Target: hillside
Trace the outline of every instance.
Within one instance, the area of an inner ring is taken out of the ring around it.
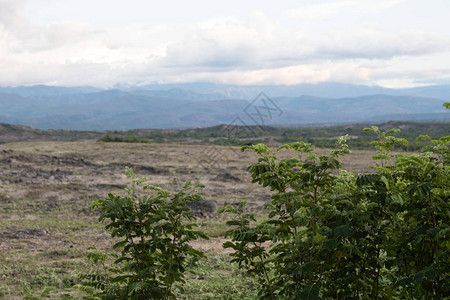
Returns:
[[[91,139],[95,139],[101,136],[102,132],[86,131],[55,130],[40,130],[25,126],[0,123],[0,144],[4,143],[20,141],[69,141]]]

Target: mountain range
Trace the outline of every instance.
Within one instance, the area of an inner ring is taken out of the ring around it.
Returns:
[[[182,128],[208,126],[232,123],[239,125],[276,125],[305,126],[335,124],[346,124],[362,122],[373,123],[394,120],[433,121],[450,121],[450,115],[441,104],[450,98],[450,86],[432,86],[404,89],[391,89],[375,86],[367,86],[336,83],[308,84],[292,86],[244,86],[204,83],[182,83],[180,84],[155,84],[143,86],[116,86],[112,89],[101,89],[93,87],[74,87],[36,86],[0,87],[0,122],[24,125],[42,129],[94,130],[122,130],[140,128]]]

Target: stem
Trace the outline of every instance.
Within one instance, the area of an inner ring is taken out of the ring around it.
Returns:
[[[312,261],[315,245],[316,226],[316,222],[315,215],[313,215],[312,218],[313,231],[312,238],[312,245],[310,255],[310,261]],[[318,187],[317,184],[314,188],[314,202],[317,206],[317,191]]]
[[[315,183],[313,196],[314,200],[314,204],[317,205],[318,203],[318,189],[321,182],[326,173],[326,170],[322,170],[324,171],[319,171],[318,174],[317,179]],[[313,255],[315,249],[315,245],[316,225],[316,221],[315,214],[313,214],[312,219],[313,223],[312,246],[310,254],[310,261],[312,261]]]
[[[170,250],[170,256],[169,267],[167,273],[167,283],[165,299],[169,299],[169,296],[173,282],[168,283],[170,282],[169,281],[173,264],[173,250],[175,246],[176,241],[176,237],[174,233],[172,240],[172,246]],[[173,229],[174,228],[178,228],[176,226],[181,216],[179,215],[172,224]]]
[[[437,261],[439,256],[439,244],[437,240],[433,241],[433,255],[435,258],[436,259],[432,259]],[[440,295],[440,291],[441,281],[440,283],[441,268],[438,269],[437,280],[437,295]],[[436,229],[437,225],[434,209],[432,212],[433,227]],[[433,207],[433,203],[431,198],[431,194],[430,192],[429,197],[430,206]],[[436,264],[439,265],[439,263]]]
[[[167,272],[167,276],[166,285],[167,285],[166,290],[166,294],[164,298],[165,299],[169,299],[168,297],[171,289],[172,283],[170,282],[169,284],[169,280],[173,263],[173,248],[176,240],[175,235],[172,240],[172,246],[170,252],[170,258],[169,267]]]
[[[375,291],[375,295],[374,299],[377,299],[378,297],[379,282],[380,266],[379,267],[377,262],[377,267],[376,280]],[[377,254],[377,261],[379,260],[380,250],[378,247]]]
[[[263,259],[261,255],[258,255],[259,258],[263,268],[267,283],[268,287],[270,291],[271,297],[271,299],[275,299],[274,296],[273,291],[271,286],[270,281],[267,270],[265,266],[264,260]],[[254,241],[253,244],[256,248],[257,246],[255,242]]]

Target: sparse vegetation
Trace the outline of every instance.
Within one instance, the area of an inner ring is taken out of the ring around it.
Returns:
[[[122,255],[120,249],[111,250],[118,239],[111,239],[98,220],[100,212],[90,209],[90,203],[101,198],[108,199],[107,193],[124,200],[127,196],[119,196],[128,180],[122,175],[125,166],[132,166],[139,175],[148,176],[152,185],[173,191],[182,188],[178,183],[190,180],[206,183],[203,197],[237,216],[205,214],[196,221],[199,230],[212,237],[210,241],[191,241],[188,245],[205,253],[206,257],[184,273],[186,282],[173,282],[172,296],[181,299],[253,299],[259,296],[281,298],[300,293],[328,298],[346,298],[356,294],[374,298],[390,292],[386,297],[410,298],[445,297],[448,292],[448,204],[449,194],[448,137],[440,139],[434,136],[417,141],[418,145],[428,145],[424,152],[415,154],[392,152],[401,148],[390,144],[392,131],[374,144],[380,152],[354,150],[352,154],[341,156],[347,149],[342,139],[336,151],[314,148],[314,156],[307,141],[289,143],[274,154],[275,148],[261,145],[246,147],[262,154],[261,161],[254,163],[255,157],[250,151],[240,152],[238,146],[218,145],[219,133],[224,129],[218,127],[215,135],[203,131],[204,137],[188,138],[191,144],[65,142],[38,143],[14,143],[0,145],[0,161],[3,167],[0,177],[0,261],[3,267],[0,271],[0,297],[37,299],[42,298],[81,298],[101,293],[102,289],[87,289],[85,274],[106,271],[101,263],[102,258],[109,273],[124,266],[113,262]],[[220,164],[208,164],[204,143],[214,143]],[[270,135],[253,140],[246,136],[235,143],[242,145],[242,141],[279,143]],[[89,256],[100,264],[95,266],[86,259],[86,249],[93,244],[97,249]],[[254,185],[243,167],[249,165],[253,179],[264,186]],[[370,169],[370,157],[375,155],[377,163]],[[295,239],[294,228],[305,237]],[[296,160],[292,158],[292,151],[302,155]],[[331,283],[325,286],[319,284],[326,279]],[[350,172],[338,173],[341,166]],[[334,131],[326,141],[333,142]],[[238,205],[243,200],[248,203],[246,207]],[[264,165],[273,166],[274,170],[264,169]],[[100,253],[112,253],[103,259]],[[300,264],[287,266],[294,260]],[[358,176],[351,173],[371,173]],[[234,259],[242,265],[229,262]],[[232,227],[224,227],[227,221]],[[272,186],[273,194],[267,192]],[[229,239],[224,239],[227,230]]]
[[[238,126],[222,125],[202,128],[188,129],[137,129],[133,130],[101,132],[52,130],[46,131],[32,129],[27,127],[5,124],[0,124],[0,130],[1,136],[0,143],[5,142],[25,140],[79,140],[96,139],[101,142],[148,143],[181,143],[197,145],[241,146],[262,143],[273,145],[277,145],[299,141],[310,143],[321,148],[333,148],[335,140],[341,135],[348,134],[347,143],[351,149],[370,150],[371,135],[362,130],[370,124],[341,125],[320,127],[302,127],[298,128],[290,127],[254,126]],[[415,140],[417,136],[426,134],[435,139],[450,133],[450,122],[416,122],[396,121],[376,125],[383,130],[389,130],[393,128],[400,128],[404,138],[411,142],[406,145],[398,145],[396,150],[409,151],[419,151],[426,143]]]
[[[107,134],[98,140],[100,142],[117,142],[136,143],[149,143],[149,140],[145,139],[139,139],[135,137],[129,137],[113,136],[109,134]]]
[[[253,145],[259,143],[272,144],[282,144],[303,141],[314,145],[321,148],[333,148],[335,140],[342,135],[348,134],[347,143],[351,149],[369,150],[372,137],[369,133],[363,131],[363,128],[370,126],[369,124],[356,124],[354,125],[344,125],[320,127],[306,127],[298,128],[282,127],[260,126],[231,126],[223,125],[196,129],[174,130],[133,130],[121,132],[117,131],[110,134],[110,139],[118,139],[116,141],[127,142],[127,138],[136,142],[147,141],[158,143],[176,142],[195,144],[207,144],[231,146],[236,146]],[[382,130],[389,130],[395,128],[400,128],[404,138],[411,142],[406,145],[397,145],[395,149],[405,151],[418,151],[426,144],[415,140],[417,136],[426,134],[435,139],[450,133],[450,122],[432,123],[425,123],[399,121],[397,122],[390,122],[376,125]]]

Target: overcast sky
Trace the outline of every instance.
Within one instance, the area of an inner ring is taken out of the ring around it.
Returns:
[[[233,0],[223,1],[201,0],[164,0],[0,0],[0,86],[41,84],[74,86],[83,85],[111,87],[115,84],[137,84],[204,81],[235,84],[286,84],[315,83],[331,81],[392,87],[405,87],[435,84],[450,84],[450,0],[337,0],[333,1],[279,0]]]

